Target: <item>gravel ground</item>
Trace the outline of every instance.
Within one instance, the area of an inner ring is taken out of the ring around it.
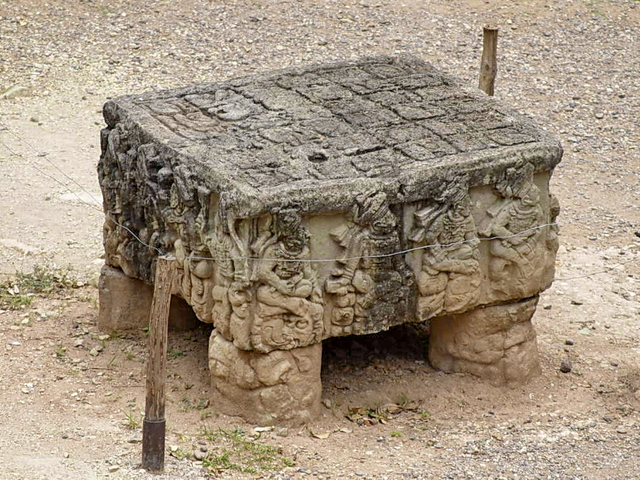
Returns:
[[[477,84],[483,24],[494,23],[500,27],[497,97],[531,117],[563,141],[566,154],[551,183],[562,205],[558,280],[543,299],[536,319],[544,374],[539,380],[519,389],[495,389],[467,376],[442,376],[424,364],[422,353],[389,352],[360,338],[336,348],[345,358],[328,359],[323,379],[328,406],[323,417],[308,430],[260,432],[261,440],[278,447],[296,463],[290,467],[256,474],[222,471],[219,478],[373,478],[377,479],[482,478],[640,478],[640,400],[639,292],[640,206],[640,61],[640,3],[636,0],[581,0],[500,2],[495,0],[316,1],[94,0],[0,0],[0,273],[7,275],[43,263],[71,264],[82,283],[92,279],[100,266],[102,217],[95,167],[99,153],[100,108],[107,98],[125,94],[209,82],[276,68],[393,53],[412,53],[473,85]],[[121,426],[126,411],[144,406],[141,386],[143,343],[134,339],[118,339],[93,356],[91,350],[102,343],[95,328],[95,288],[88,286],[38,301],[26,311],[0,311],[0,338],[7,348],[0,355],[0,421],[0,478],[206,478],[202,465],[192,459],[167,458],[167,475],[152,477],[139,470],[137,435]],[[169,444],[189,453],[201,447],[217,449],[215,441],[202,438],[202,412],[184,407],[183,396],[206,397],[206,334],[194,334],[195,343],[176,338],[174,347],[188,355],[170,365],[174,400],[169,407]],[[387,423],[363,427],[344,418],[350,407],[373,408],[394,404]],[[241,426],[248,434],[259,435],[236,419],[212,416],[214,428]],[[562,360],[571,364],[571,373],[559,373]],[[101,380],[100,371],[119,386]]]

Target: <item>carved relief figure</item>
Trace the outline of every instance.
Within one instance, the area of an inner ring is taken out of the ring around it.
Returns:
[[[211,324],[213,302],[212,291],[214,283],[213,275],[214,271],[213,261],[204,259],[211,256],[210,251],[203,242],[201,233],[207,229],[203,219],[207,217],[206,200],[209,191],[204,192],[195,208],[189,209],[180,199],[177,184],[171,186],[169,204],[165,209],[167,230],[165,242],[171,246],[175,255],[178,268],[178,275],[172,291],[179,295],[189,303],[200,320]],[[188,237],[186,227],[190,224],[196,227],[195,231]],[[194,221],[190,221],[194,213],[193,209],[199,211]]]
[[[109,265],[121,268],[124,274],[134,278],[138,272],[133,259],[133,253],[130,248],[131,234],[124,228],[114,223],[114,216],[107,213],[103,229],[104,244],[106,255],[106,260]]]
[[[214,301],[212,293],[214,285],[213,272],[213,262],[210,260],[186,258],[183,262],[181,289],[181,295],[191,306],[200,320],[207,323],[213,323],[213,307]],[[210,252],[206,249],[199,249],[191,252],[191,256],[196,257],[210,257]]]
[[[259,283],[257,290],[257,308],[251,330],[252,345],[257,351],[268,352],[276,349],[285,350],[310,345],[321,340],[323,326],[322,321],[324,311],[322,293],[317,280],[317,276],[310,263],[303,262],[310,258],[308,245],[309,234],[302,224],[300,214],[294,210],[282,210],[276,214],[274,223],[269,217],[263,232],[254,243],[252,247],[259,259],[254,276]]]
[[[487,210],[489,221],[479,234],[488,237],[504,237],[491,240],[489,250],[491,257],[489,267],[489,276],[492,281],[492,288],[497,291],[509,294],[523,287],[527,278],[531,278],[540,268],[544,268],[544,262],[538,257],[545,245],[541,240],[544,230],[534,228],[546,223],[540,200],[540,191],[533,181],[533,165],[527,164],[519,170],[511,169],[506,173],[504,182],[498,182],[495,187],[502,196]]]
[[[550,225],[545,229],[546,233],[545,246],[546,246],[544,259],[540,262],[543,267],[539,272],[542,278],[541,282],[543,288],[547,288],[553,282],[555,274],[555,262],[556,256],[559,246],[559,227],[555,223],[560,212],[560,205],[556,196],[549,193],[549,207],[548,222]]]
[[[454,313],[470,307],[478,301],[478,289],[481,283],[481,272],[478,260],[479,254],[477,248],[478,240],[469,197],[465,189],[446,201],[438,199],[414,213],[415,225],[409,239],[420,245],[430,245],[422,250],[421,267],[417,282],[420,295],[418,300],[417,317],[421,320],[426,320],[442,313]]]
[[[333,306],[324,336],[335,336],[363,332],[368,314],[367,310],[376,302],[380,312],[385,312],[384,304],[396,303],[405,295],[410,275],[408,268],[400,256],[384,256],[399,251],[400,242],[396,229],[397,223],[396,216],[390,210],[385,193],[370,191],[356,197],[356,201],[350,212],[350,221],[334,230],[330,234],[334,241],[344,248],[343,256],[326,281],[325,287],[327,292],[333,295]],[[383,322],[388,321],[382,314]]]
[[[182,238],[176,241],[176,258],[183,267],[182,272],[181,287],[182,297],[189,303],[200,320],[207,323],[213,323],[213,307],[214,303],[213,290],[215,284],[214,271],[214,261],[210,259],[212,253],[205,242],[206,234],[209,229],[207,222],[208,214],[209,191],[205,189],[198,189],[198,213],[193,224],[195,228],[190,240],[189,253],[184,247]],[[179,210],[174,207],[174,211]]]
[[[249,280],[247,275],[246,260],[240,257],[244,256],[237,243],[229,232],[235,223],[232,219],[225,223],[218,218],[215,227],[205,238],[205,242],[212,255],[216,259],[211,292],[212,307],[211,312],[211,317],[217,331],[225,338],[243,348],[249,348],[248,324],[249,320],[249,306],[252,298],[249,289]]]
[[[558,199],[555,195],[551,194],[549,196],[549,223],[552,224],[549,228],[546,241],[548,253],[551,257],[551,262],[555,262],[555,258],[559,245],[558,235],[559,231],[558,225],[554,225],[560,212],[560,205]]]

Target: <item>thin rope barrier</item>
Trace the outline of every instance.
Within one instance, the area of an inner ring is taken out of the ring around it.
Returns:
[[[486,241],[507,239],[516,237],[525,233],[551,226],[556,226],[558,223],[550,223],[532,227],[511,235],[505,236],[498,236],[483,238],[478,238],[443,244],[432,244],[415,247],[390,253],[384,254],[368,255],[327,259],[295,259],[273,258],[246,256],[224,257],[212,257],[186,256],[185,259],[200,260],[227,261],[242,260],[255,260],[285,262],[306,263],[330,263],[338,261],[345,262],[352,260],[387,258],[425,249],[436,248],[446,248],[481,241]]]
[[[26,161],[27,164],[43,175],[52,180],[76,196],[79,201],[86,206],[104,215],[104,210],[95,205],[87,202],[74,191],[57,178],[47,173],[41,169],[34,163],[8,146],[5,142],[0,139],[0,143],[12,154]],[[156,247],[148,244],[143,241],[128,227],[119,223],[111,217],[106,217],[118,227],[122,228],[132,235],[136,240],[145,246],[154,250],[163,256],[164,252]],[[62,170],[54,164],[51,160],[46,159],[51,164],[67,178],[96,201],[98,204],[102,203],[95,198],[93,194],[73,179]],[[30,144],[14,133],[4,124],[0,121],[0,125],[25,144],[29,146],[34,152],[39,153]]]
[[[77,186],[83,191],[88,194],[99,206],[102,202],[95,197],[91,192],[86,189],[73,178],[70,176],[60,168],[52,161],[48,158],[48,154],[40,152],[28,142],[16,133],[5,124],[2,122],[0,122],[0,126],[4,128],[7,131],[30,149],[35,153],[38,158],[43,158],[57,170],[66,178]]]
[[[511,235],[482,238],[478,238],[445,244],[433,244],[420,246],[386,254],[368,255],[327,259],[294,259],[245,256],[218,257],[186,256],[185,259],[192,260],[227,261],[245,260],[256,261],[269,261],[307,263],[320,263],[345,262],[353,260],[384,258],[407,254],[416,251],[434,248],[448,248],[460,245],[482,241],[502,240],[516,237],[526,233],[548,227],[558,226],[558,222],[554,222],[533,227]],[[43,155],[28,142],[17,134],[0,120],[0,126],[39,156],[43,158],[65,177],[93,199],[97,204],[101,203],[93,194],[60,168],[50,159]],[[33,162],[10,147],[0,139],[0,143],[12,154],[26,161],[28,165],[44,176],[52,180],[76,196],[81,203],[101,213],[105,213],[102,209],[86,201],[60,180],[42,170]],[[143,241],[134,231],[109,216],[107,220],[128,232],[137,242],[161,255],[167,255],[164,251]],[[610,272],[613,268],[606,269],[584,275],[561,278],[555,278],[554,281],[565,281],[586,278]],[[618,264],[624,266],[637,259]]]

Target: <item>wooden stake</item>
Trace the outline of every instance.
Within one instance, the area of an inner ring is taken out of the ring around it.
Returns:
[[[164,469],[165,430],[165,394],[168,324],[172,285],[176,274],[175,259],[162,256],[157,259],[153,302],[151,309],[149,327],[149,351],[147,367],[145,416],[143,426],[142,467],[149,471],[161,473]]]
[[[484,91],[487,95],[494,96],[494,87],[497,70],[497,50],[498,28],[494,26],[486,25],[483,30],[483,50],[481,62],[479,82],[479,88]]]

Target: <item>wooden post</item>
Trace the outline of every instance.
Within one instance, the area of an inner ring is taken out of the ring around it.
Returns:
[[[479,81],[479,88],[484,91],[487,95],[494,96],[494,86],[497,69],[497,50],[498,28],[494,26],[486,25],[483,30],[483,50],[481,62]]]
[[[162,472],[164,468],[165,430],[165,394],[168,324],[172,287],[176,273],[175,259],[163,256],[157,259],[156,268],[154,294],[151,309],[149,325],[149,353],[147,362],[146,395],[146,405],[143,426],[142,467],[150,472]]]

